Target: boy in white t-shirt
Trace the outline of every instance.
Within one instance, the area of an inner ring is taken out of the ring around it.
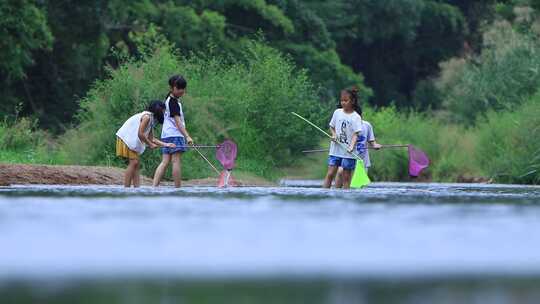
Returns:
[[[371,165],[368,148],[368,145],[373,148],[377,150],[383,147],[379,144],[376,141],[372,126],[367,120],[362,120],[362,130],[361,134],[358,138],[356,146],[356,152],[359,157],[363,160],[366,173]],[[340,167],[338,170],[335,183],[335,188],[341,188],[343,184],[342,180],[342,176],[343,168]]]
[[[339,166],[343,168],[342,178],[343,182],[343,188],[347,190],[350,186],[352,176],[352,172],[355,168],[356,164],[356,160],[351,153],[355,149],[358,137],[362,130],[361,128],[362,124],[361,116],[357,113],[358,105],[358,91],[354,88],[350,90],[344,90],[341,92],[340,101],[341,108],[334,111],[332,118],[329,124],[333,139],[330,146],[328,162],[328,169],[323,186],[325,188],[330,188],[333,180],[337,173]]]

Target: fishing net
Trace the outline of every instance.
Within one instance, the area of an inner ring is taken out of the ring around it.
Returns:
[[[428,157],[424,152],[417,148],[412,145],[408,145],[409,163],[409,175],[413,177],[418,177],[423,169],[427,168],[429,165],[430,161]]]
[[[234,167],[237,154],[237,146],[235,142],[231,140],[227,139],[223,143],[219,145],[216,151],[216,157],[222,165],[225,170],[221,172],[218,182],[218,187],[236,186],[238,185],[232,176],[231,171]]]
[[[226,170],[230,170],[234,168],[236,158],[237,154],[237,145],[232,140],[228,139],[218,146],[218,147],[216,151],[216,157],[222,165]]]

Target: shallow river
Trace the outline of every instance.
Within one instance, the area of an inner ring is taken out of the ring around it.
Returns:
[[[280,188],[237,188],[223,189],[200,187],[125,190],[120,187],[83,186],[25,186],[0,188],[0,303],[540,303],[540,187],[462,184],[376,183],[365,189],[353,191],[331,191],[318,188],[320,182],[302,181],[285,181]]]

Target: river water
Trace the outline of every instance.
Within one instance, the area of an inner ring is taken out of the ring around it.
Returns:
[[[114,186],[20,186],[0,188],[0,303],[540,303],[540,187],[466,184],[375,183],[362,190],[341,191],[320,189],[320,181],[284,181],[279,188],[253,187],[221,189],[208,187],[126,189]]]

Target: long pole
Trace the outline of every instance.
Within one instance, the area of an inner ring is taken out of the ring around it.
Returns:
[[[202,158],[211,166],[218,175],[220,175],[220,171],[203,155],[196,146],[192,145],[191,147],[195,149]]]
[[[348,151],[348,147],[342,143],[334,140],[330,134],[320,128],[316,125],[311,122],[298,114],[294,112],[290,112],[294,115],[303,120],[309,124],[314,127],[322,133],[326,135],[328,137],[333,141],[339,145],[343,148],[356,159],[361,161],[363,165],[363,161],[356,153]]]
[[[381,149],[390,148],[398,148],[409,147],[409,145],[401,145],[395,144],[397,145],[382,145]],[[304,150],[301,152],[305,153],[309,153],[324,152],[328,152],[328,149],[315,149],[311,150]],[[373,147],[366,147],[369,149],[376,149]]]

